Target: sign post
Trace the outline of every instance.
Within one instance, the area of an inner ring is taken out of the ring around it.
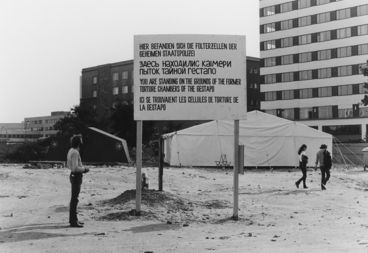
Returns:
[[[137,136],[136,155],[136,215],[140,217],[141,207],[141,191],[142,187],[141,186],[142,180],[141,176],[142,160],[142,134],[143,122],[139,120],[137,122]]]
[[[234,120],[234,165],[233,174],[234,172],[233,179],[233,199],[234,197],[233,204],[233,214],[232,218],[235,220],[238,220],[238,202],[239,182],[239,120]]]
[[[239,120],[246,118],[247,107],[246,98],[246,69],[245,36],[231,35],[135,35],[134,40],[134,118],[137,122],[137,184],[136,199],[137,211],[140,211],[140,198],[141,190],[140,186],[142,161],[142,146],[141,129],[143,120],[235,120],[238,127],[234,139],[234,174],[238,176],[238,169]],[[237,218],[238,202],[238,178],[234,176],[234,217]]]

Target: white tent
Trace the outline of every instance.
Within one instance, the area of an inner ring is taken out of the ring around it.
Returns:
[[[307,154],[309,157],[309,166],[314,166],[316,154],[321,144],[326,144],[331,154],[332,144],[332,135],[317,130],[300,123],[284,119],[258,111],[247,112],[247,119],[239,122],[239,145],[244,145],[244,165],[253,167],[274,166],[298,166],[298,159],[297,150],[303,144],[307,144]],[[225,120],[223,121],[212,121],[175,132],[164,135],[164,143],[165,161],[172,166],[214,166],[218,165],[220,161],[226,160],[228,164],[233,165],[234,133],[233,121]]]

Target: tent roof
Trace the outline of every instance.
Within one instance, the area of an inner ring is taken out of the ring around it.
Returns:
[[[272,115],[258,111],[252,111],[247,113],[247,118],[244,120],[240,120],[239,127],[239,136],[258,136],[262,137],[269,136],[295,136],[319,138],[332,138],[332,135],[323,132],[312,128],[300,123],[288,120]],[[231,136],[233,135],[233,121],[229,120],[221,120],[217,121],[212,121],[175,132],[169,133],[162,137],[167,138],[173,135],[208,135]]]

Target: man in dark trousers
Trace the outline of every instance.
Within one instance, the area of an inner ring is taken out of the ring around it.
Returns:
[[[331,160],[331,156],[329,152],[327,150],[327,145],[323,144],[320,146],[320,150],[317,152],[316,156],[315,169],[317,169],[318,162],[320,164],[321,176],[321,188],[322,190],[326,190],[326,184],[330,177]]]
[[[70,176],[71,188],[71,197],[69,215],[69,222],[71,227],[83,227],[83,223],[78,221],[77,214],[77,206],[79,201],[78,198],[82,182],[83,173],[87,173],[89,170],[88,168],[84,168],[82,164],[80,155],[79,151],[82,143],[82,139],[81,135],[74,135],[71,140],[71,147],[68,152],[67,157],[67,165],[71,172]]]

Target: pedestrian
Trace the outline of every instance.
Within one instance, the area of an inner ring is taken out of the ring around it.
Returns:
[[[83,222],[78,221],[77,214],[77,206],[79,201],[78,198],[80,191],[83,177],[83,173],[88,173],[89,169],[84,167],[82,163],[79,151],[82,144],[82,135],[74,135],[71,139],[71,147],[68,152],[67,157],[67,165],[71,172],[70,174],[71,192],[71,196],[69,214],[69,222],[71,227],[83,227]]]
[[[319,162],[321,173],[321,188],[322,190],[326,190],[326,184],[330,177],[330,169],[332,164],[331,161],[331,156],[329,152],[327,150],[327,146],[326,144],[322,144],[320,147],[320,149],[317,153],[316,156],[315,169],[317,169],[317,166]]]
[[[307,173],[307,169],[308,157],[306,153],[307,147],[307,145],[306,144],[302,144],[298,151],[299,159],[299,168],[300,168],[302,172],[302,176],[295,184],[297,188],[299,188],[299,184],[303,181],[303,188],[306,189],[308,188],[306,184]]]
[[[145,173],[142,173],[142,190],[148,190],[149,188],[149,180]]]

